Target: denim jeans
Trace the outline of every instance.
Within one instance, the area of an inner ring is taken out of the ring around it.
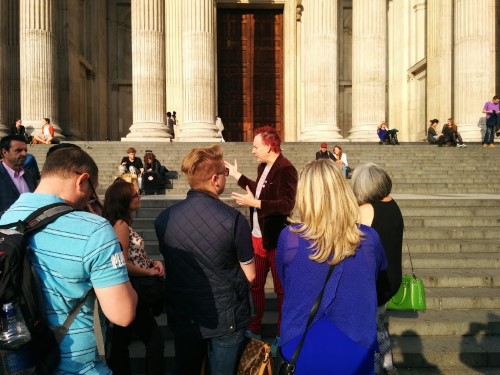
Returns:
[[[174,334],[175,354],[174,375],[199,375],[206,355],[206,375],[232,375],[236,373],[239,355],[241,351],[245,337],[245,329],[241,329],[232,333],[222,336],[210,339],[192,338]]]
[[[483,144],[493,144],[494,142],[495,131],[495,127],[493,126],[486,126],[486,129],[484,137]]]
[[[239,355],[242,348],[242,345],[245,339],[245,329],[242,329],[226,335],[210,339],[208,345],[208,352],[207,356],[208,358],[207,375],[232,375],[236,373]]]

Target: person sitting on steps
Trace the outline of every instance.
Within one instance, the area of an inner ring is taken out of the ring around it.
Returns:
[[[379,144],[386,144],[399,145],[399,140],[398,142],[397,134],[398,130],[396,129],[391,129],[389,130],[385,121],[382,121],[378,127],[377,128],[377,134],[379,138],[380,139]]]

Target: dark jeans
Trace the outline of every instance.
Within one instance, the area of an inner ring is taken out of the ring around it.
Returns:
[[[107,365],[115,375],[131,375],[129,352],[128,346],[130,345],[132,333],[139,337],[146,347],[145,370],[145,375],[164,374],[164,339],[153,315],[149,308],[140,303],[137,306],[136,316],[133,322],[127,327],[123,327],[114,325],[112,330],[111,337],[109,338],[111,346],[109,350],[109,355],[107,355]]]
[[[202,339],[183,336],[178,334],[174,334],[175,356],[174,375],[199,375],[206,357],[206,375],[232,375],[236,373],[239,355],[242,348],[245,337],[245,329],[241,329],[226,335],[208,339]]]
[[[483,141],[483,144],[492,144],[494,143],[495,131],[495,127],[493,126],[487,126],[486,129]]]

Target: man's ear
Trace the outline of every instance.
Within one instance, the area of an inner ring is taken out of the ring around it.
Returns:
[[[76,183],[79,189],[82,189],[84,184],[87,184],[90,177],[90,176],[87,172],[81,174],[77,174],[77,178]]]

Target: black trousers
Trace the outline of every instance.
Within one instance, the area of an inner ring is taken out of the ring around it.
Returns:
[[[106,357],[108,366],[115,375],[130,375],[131,371],[129,353],[129,347],[131,340],[133,334],[140,338],[146,347],[145,368],[145,374],[148,375],[164,374],[164,338],[150,309],[142,303],[138,303],[135,320],[127,327],[113,326],[107,347],[109,349]]]

